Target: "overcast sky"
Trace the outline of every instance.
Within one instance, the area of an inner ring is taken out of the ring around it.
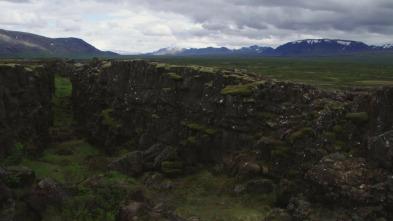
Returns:
[[[120,50],[132,52],[150,52],[166,47],[188,48],[193,47],[197,48],[210,46],[217,47],[239,48],[245,46],[255,45],[276,47],[281,44],[291,41],[309,38],[334,38],[363,41],[368,44],[381,45],[387,43],[393,43],[393,0],[191,0],[82,0],[0,0],[0,28],[10,30],[29,32],[50,37],[74,37],[81,38],[101,50]]]

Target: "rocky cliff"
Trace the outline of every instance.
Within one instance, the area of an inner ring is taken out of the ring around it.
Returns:
[[[13,151],[17,151],[14,147],[18,146],[31,155],[36,156],[40,155],[45,147],[49,144],[50,139],[49,134],[49,129],[53,120],[51,102],[52,95],[54,92],[54,74],[50,68],[55,65],[53,62],[44,63],[40,61],[30,61],[26,63],[8,63],[4,65],[0,65],[0,132],[1,146],[0,153],[2,159],[12,154]]]
[[[160,170],[169,177],[190,172],[198,165],[215,165],[215,170],[249,181],[245,189],[253,195],[268,192],[274,187],[277,191],[277,205],[286,208],[293,218],[317,220],[314,214],[331,210],[334,218],[342,220],[359,218],[368,220],[380,217],[392,218],[393,194],[392,170],[393,88],[370,90],[353,89],[332,91],[319,90],[311,86],[270,80],[255,74],[237,70],[217,70],[197,66],[181,67],[136,60],[132,61],[105,61],[95,60],[72,75],[74,116],[84,130],[89,140],[110,154],[123,151],[131,152],[109,166],[131,176],[147,170]],[[267,220],[281,217],[284,212],[277,209]]]

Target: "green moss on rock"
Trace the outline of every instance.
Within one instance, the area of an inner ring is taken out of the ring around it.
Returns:
[[[203,125],[196,124],[194,123],[190,123],[192,124],[187,124],[187,127],[193,130],[203,131],[205,128],[205,126]]]
[[[314,135],[315,131],[310,127],[305,127],[307,128],[304,128],[300,130],[295,132],[289,137],[289,141],[291,142],[295,142],[294,141],[299,139],[305,136],[306,135]]]
[[[180,145],[185,146],[193,146],[197,145],[197,140],[195,136],[190,136],[192,137],[189,137],[186,139],[179,142]]]
[[[183,173],[183,162],[177,161],[165,161],[161,163],[161,170],[166,177],[177,177],[182,175]]]
[[[108,108],[108,109],[103,110],[100,114],[101,117],[103,117],[102,124],[105,125],[117,128],[121,127],[122,125],[118,120],[111,116],[111,114],[114,110],[112,108]]]
[[[336,133],[332,132],[327,132],[324,134],[325,138],[331,139],[335,139],[336,137]]]
[[[169,75],[167,76],[171,76],[169,77],[175,80],[182,80],[183,78],[184,77],[173,72],[171,72],[167,74]]]
[[[335,125],[332,129],[332,131],[336,133],[337,134],[342,133],[343,129],[344,128],[340,125]]]
[[[353,121],[361,122],[365,122],[369,120],[369,118],[367,112],[356,112],[352,113],[347,113],[345,116],[345,118]]]
[[[289,157],[291,152],[291,148],[287,146],[278,146],[276,149],[271,152],[272,157],[275,158],[282,158]]]
[[[257,118],[262,119],[269,120],[267,119],[272,119],[274,116],[274,114],[269,112],[259,112],[256,114]]]
[[[250,96],[252,93],[252,88],[254,88],[258,86],[259,85],[264,83],[264,81],[258,81],[248,84],[229,85],[228,85],[220,91],[221,95],[237,95]]]
[[[217,131],[216,129],[207,127],[207,126],[194,123],[187,124],[186,122],[182,121],[181,124],[183,126],[187,126],[189,129],[203,132],[209,135],[214,135]]]
[[[256,102],[255,99],[251,98],[247,99],[243,99],[243,103],[255,103]]]

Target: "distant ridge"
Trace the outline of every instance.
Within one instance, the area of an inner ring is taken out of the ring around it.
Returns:
[[[118,54],[106,51],[107,52],[101,51],[81,39],[75,38],[50,38],[34,34],[24,32],[10,31],[0,29],[0,57],[91,57],[95,56],[99,57],[114,56]]]
[[[154,52],[145,55],[160,55],[191,56],[260,56],[269,57],[292,56],[313,56],[336,55],[352,53],[387,51],[393,51],[393,44],[386,44],[382,46],[370,46],[362,42],[349,40],[335,39],[305,39],[286,43],[274,49],[270,47],[263,47],[255,45],[238,49],[229,49],[225,47],[217,48],[210,47],[204,48],[179,49],[171,48],[170,49],[164,48]]]

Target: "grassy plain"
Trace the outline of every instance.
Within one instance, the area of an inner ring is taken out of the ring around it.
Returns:
[[[150,61],[156,61],[179,65],[192,65],[205,66],[223,69],[244,69],[248,71],[258,73],[266,77],[283,81],[290,81],[314,85],[317,87],[328,89],[333,89],[351,87],[372,87],[393,86],[393,55],[389,54],[370,54],[366,55],[359,55],[332,57],[278,57],[274,58],[258,57],[205,57],[151,56],[127,56],[127,58],[141,58]]]

